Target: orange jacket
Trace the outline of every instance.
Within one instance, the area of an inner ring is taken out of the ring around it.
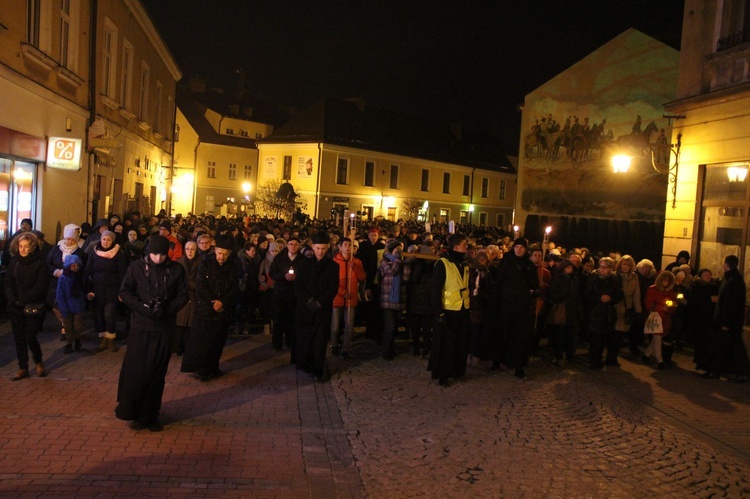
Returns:
[[[366,279],[366,274],[361,260],[355,257],[351,257],[350,260],[345,260],[340,252],[334,256],[334,260],[339,266],[339,283],[338,292],[334,300],[333,306],[338,308],[345,307],[356,307],[358,303],[358,283]]]

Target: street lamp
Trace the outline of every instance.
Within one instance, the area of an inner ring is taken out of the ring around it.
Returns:
[[[545,229],[543,239],[543,258],[546,256],[548,243],[549,241],[549,236],[552,230],[552,226],[547,226]]]
[[[682,133],[678,133],[676,143],[659,145],[651,148],[651,165],[655,171],[668,177],[668,183],[671,183],[672,205],[673,210],[676,206],[676,196]],[[631,156],[623,155],[616,155],[611,158],[614,173],[625,173],[629,170]],[[674,154],[674,165],[670,160]],[[745,169],[745,174],[747,173],[747,169]]]

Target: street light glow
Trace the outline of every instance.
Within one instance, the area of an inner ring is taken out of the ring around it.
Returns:
[[[630,167],[632,158],[629,156],[620,154],[612,157],[612,165],[614,173],[627,173]]]

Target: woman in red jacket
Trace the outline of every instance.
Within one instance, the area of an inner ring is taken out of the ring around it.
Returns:
[[[645,301],[645,312],[650,312],[656,311],[662,320],[663,334],[651,334],[651,341],[644,355],[643,361],[649,363],[653,354],[657,362],[657,366],[659,370],[663,370],[666,366],[662,356],[662,344],[666,347],[671,346],[671,339],[669,335],[671,327],[671,314],[677,309],[677,297],[674,290],[675,276],[669,271],[662,271],[657,275],[655,284],[648,288]]]

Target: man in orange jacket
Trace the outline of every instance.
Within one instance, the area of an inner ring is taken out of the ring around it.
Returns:
[[[338,293],[334,299],[331,326],[331,337],[332,353],[345,359],[349,357],[349,350],[351,342],[356,309],[358,302],[358,291],[359,283],[365,281],[366,275],[362,262],[352,254],[352,241],[348,238],[343,238],[339,244],[339,252],[334,256],[334,260],[339,266],[339,282]],[[343,320],[343,345],[341,335],[342,318]]]

